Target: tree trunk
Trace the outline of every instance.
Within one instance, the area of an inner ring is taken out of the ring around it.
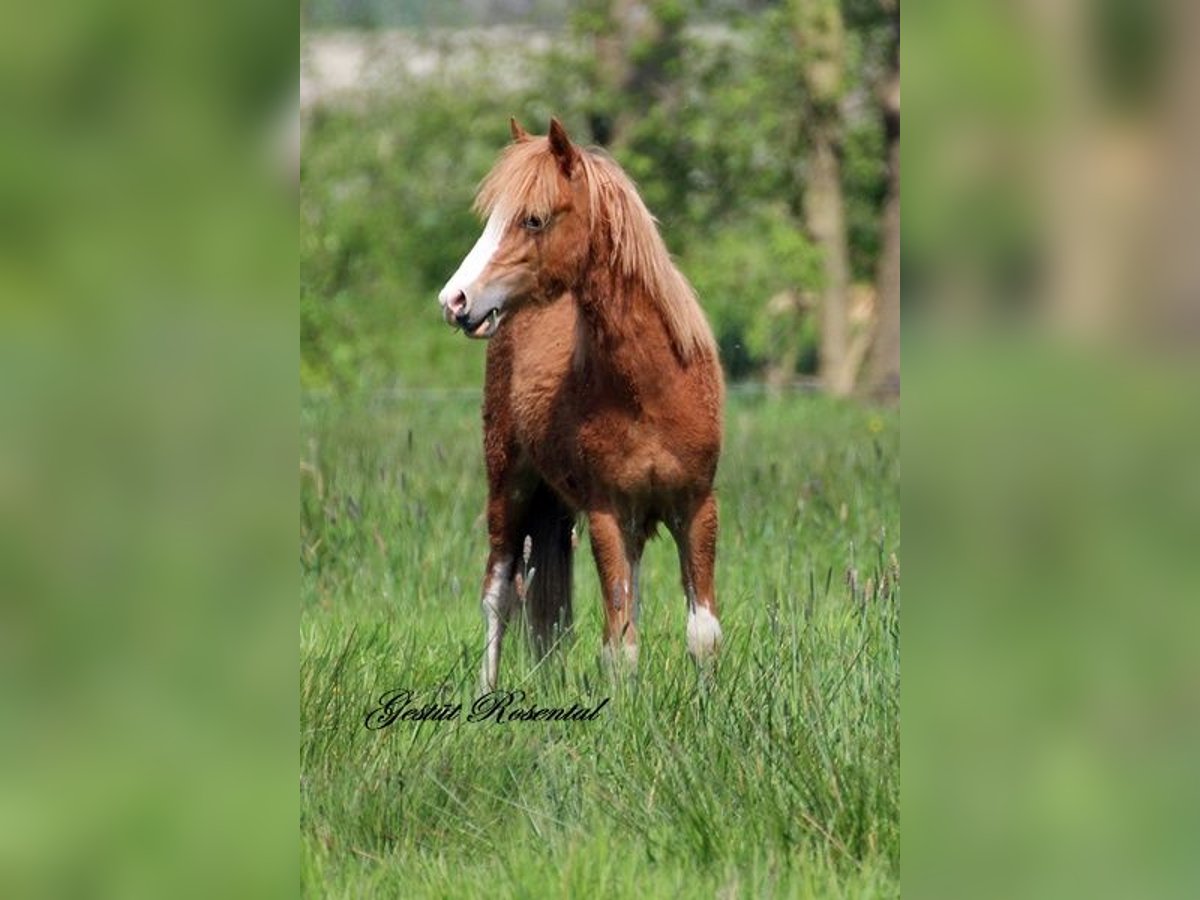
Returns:
[[[801,60],[801,71],[808,99],[805,113],[809,146],[803,208],[809,234],[822,251],[824,282],[821,297],[821,328],[820,369],[822,381],[829,392],[840,397],[852,392],[855,375],[848,363],[849,332],[848,311],[849,267],[840,164],[841,118],[840,102],[843,89],[844,55],[843,19],[837,0],[793,0],[794,33]]]
[[[840,397],[848,394],[853,386],[853,374],[847,365],[849,340],[848,303],[849,269],[845,234],[844,211],[840,167],[835,143],[825,127],[812,136],[804,208],[809,232],[822,251],[824,282],[821,294],[821,334],[820,357],[821,378],[827,390]]]
[[[639,97],[645,87],[643,74],[639,70],[635,50],[640,45],[653,44],[663,38],[663,30],[652,9],[642,0],[608,0],[604,8],[602,28],[592,34],[600,92],[599,101],[588,117],[594,142],[611,149],[618,146],[627,136],[637,114],[645,110],[643,104],[650,98]]]
[[[898,400],[900,387],[901,260],[900,201],[900,90],[899,53],[899,3],[894,8],[892,45],[889,51],[889,71],[880,93],[886,138],[887,192],[881,222],[881,247],[876,278],[877,294],[877,321],[868,381],[870,392],[879,399]]]

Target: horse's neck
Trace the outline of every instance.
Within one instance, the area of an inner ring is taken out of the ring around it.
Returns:
[[[663,365],[675,365],[675,357],[661,315],[643,287],[607,271],[593,274],[575,293],[579,310],[578,361],[593,381],[621,386],[632,396],[642,396],[661,380]]]

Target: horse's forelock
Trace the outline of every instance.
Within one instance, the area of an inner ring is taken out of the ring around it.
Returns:
[[[546,138],[536,138],[509,145],[481,184],[476,196],[475,209],[484,219],[496,215],[505,223],[520,215],[548,216],[556,205],[558,198],[557,166],[550,152]]]

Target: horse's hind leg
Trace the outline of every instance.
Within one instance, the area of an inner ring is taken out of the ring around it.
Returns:
[[[608,662],[636,666],[638,654],[636,626],[634,620],[634,562],[630,550],[635,547],[635,542],[624,534],[617,515],[610,511],[592,511],[588,516],[590,540],[601,586],[606,612],[603,653]]]
[[[689,514],[672,523],[672,530],[679,552],[682,581],[688,604],[687,643],[689,652],[697,662],[703,662],[715,656],[722,641],[722,631],[719,621],[714,581],[718,519],[715,495],[709,493],[690,509]]]

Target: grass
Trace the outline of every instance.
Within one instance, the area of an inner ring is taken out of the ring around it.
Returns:
[[[685,606],[669,538],[651,543],[644,563],[640,670],[635,678],[615,682],[598,666],[601,602],[585,534],[576,557],[576,626],[573,644],[539,667],[515,633],[506,642],[501,686],[523,689],[538,707],[610,701],[595,722],[397,722],[381,731],[364,728],[364,717],[382,693],[397,688],[471,707],[483,634],[477,598],[486,553],[478,394],[373,396],[352,402],[309,396],[302,407],[301,822],[302,883],[305,896],[502,897],[887,897],[899,895],[899,554],[898,416],[804,395],[771,396],[734,390],[729,400],[719,486],[722,522],[717,580],[726,644],[716,670],[698,674],[684,650]]]

